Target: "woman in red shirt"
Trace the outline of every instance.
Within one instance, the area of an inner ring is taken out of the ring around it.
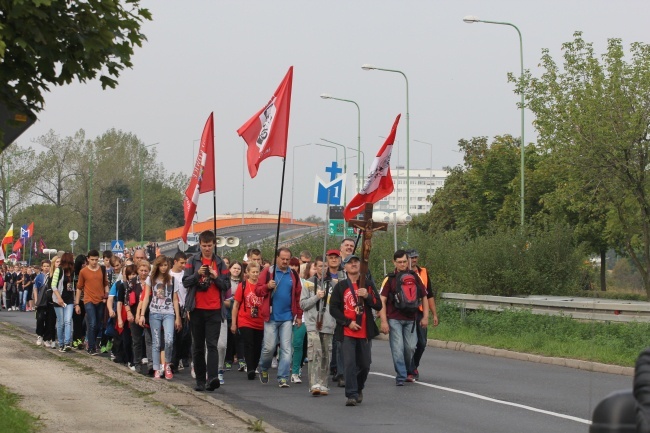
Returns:
[[[255,287],[259,278],[260,270],[259,263],[252,262],[247,265],[247,274],[248,278],[242,282],[236,292],[232,313],[232,319],[231,332],[235,333],[239,332],[239,337],[243,342],[244,356],[247,366],[247,374],[249,380],[254,380],[261,353],[264,331],[264,321],[260,314],[260,310],[262,303],[262,298],[255,295]]]

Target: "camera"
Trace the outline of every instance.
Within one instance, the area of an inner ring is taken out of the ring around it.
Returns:
[[[252,306],[250,312],[251,318],[257,318],[259,313],[258,308],[257,306]]]

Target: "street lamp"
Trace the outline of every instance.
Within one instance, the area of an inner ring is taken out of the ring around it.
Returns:
[[[348,149],[353,150],[357,150],[358,153],[357,158],[362,160],[362,170],[361,172],[357,172],[357,177],[358,183],[357,181],[358,185],[360,179],[362,183],[365,179],[365,153],[359,149],[355,149],[351,147],[348,147]],[[361,188],[359,188],[357,192],[359,192]]]
[[[88,205],[88,226],[87,247],[87,251],[90,251],[91,245],[91,226],[92,204],[93,178],[94,174],[94,165],[96,154],[96,146],[93,144],[91,144],[91,159],[89,168],[90,172],[89,196]],[[109,146],[99,149],[104,151],[109,150],[113,147]]]
[[[524,111],[525,101],[523,89],[524,72],[523,61],[523,48],[522,35],[518,27],[512,23],[495,21],[481,20],[478,17],[469,15],[464,17],[463,21],[468,24],[477,23],[483,23],[503,25],[513,27],[517,32],[519,37],[520,51],[520,86],[522,86],[520,91],[521,95],[521,138],[520,153],[521,157],[520,168],[521,188],[520,197],[520,223],[523,228],[525,220],[524,197],[525,153],[524,126]]]
[[[117,205],[116,212],[116,241],[119,240],[119,205],[120,201],[124,203],[128,201],[126,200],[128,199],[124,198],[117,197],[116,201]]]
[[[334,97],[326,93],[324,93],[319,96],[323,99],[330,99],[335,100],[352,103],[356,106],[358,113],[358,135],[357,139],[358,143],[357,150],[359,152],[361,151],[360,146],[360,107],[356,102],[352,100]],[[357,193],[360,191],[361,187],[359,182],[357,178]],[[360,173],[361,165],[359,160],[358,162],[358,168],[357,173]]]
[[[141,243],[139,244],[143,245],[144,243],[143,239],[144,225],[144,216],[143,218],[144,210],[143,187],[143,173],[141,161],[142,154],[142,150],[146,150],[146,148],[154,146],[160,143],[158,142],[152,144],[146,145],[142,145],[141,149],[139,149],[138,154],[138,161],[140,176],[140,219]]]
[[[410,151],[410,140],[409,136],[410,132],[409,103],[409,90],[408,79],[404,72],[398,70],[392,69],[380,68],[370,64],[365,64],[360,67],[364,70],[375,70],[398,73],[404,77],[406,84],[406,153],[407,189],[407,213],[411,214],[410,213]]]

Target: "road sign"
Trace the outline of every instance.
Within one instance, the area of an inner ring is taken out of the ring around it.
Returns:
[[[112,240],[111,243],[111,251],[114,253],[123,253],[124,249],[124,241],[122,240]]]
[[[76,241],[78,238],[78,232],[74,230],[73,230],[69,232],[69,239],[72,241]]]
[[[344,219],[329,219],[329,235],[334,236],[344,236]],[[352,227],[347,227],[347,236],[354,236],[354,231]]]
[[[345,184],[345,175],[343,175],[327,183],[320,179],[320,177],[316,176],[315,195],[315,203],[320,204],[340,205],[343,204],[343,200]]]

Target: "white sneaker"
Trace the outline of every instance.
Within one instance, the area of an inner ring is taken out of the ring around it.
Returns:
[[[291,382],[294,383],[302,383],[302,381],[299,375],[297,374],[292,374],[291,378]]]
[[[310,393],[315,396],[317,396],[321,394],[321,389],[320,385],[316,384],[317,385],[313,385],[310,389]]]
[[[191,377],[194,379],[196,379],[196,375],[195,373],[194,366],[193,362],[191,362]]]
[[[275,357],[272,359],[271,368],[277,369],[278,367],[278,361],[276,357]]]
[[[36,345],[38,346],[42,346],[43,344],[43,338],[42,336],[38,336],[37,338]]]

